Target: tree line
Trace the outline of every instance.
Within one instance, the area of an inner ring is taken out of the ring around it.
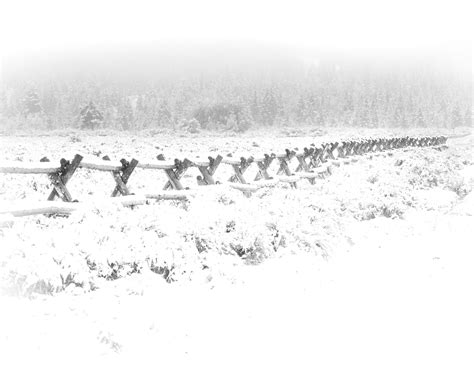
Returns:
[[[327,62],[259,73],[237,70],[188,74],[183,77],[139,79],[108,78],[101,74],[62,78],[51,75],[40,78],[6,80],[0,91],[0,114],[2,121],[13,121],[23,127],[30,126],[41,129],[64,128],[96,129],[103,128],[130,130],[157,128],[183,129],[194,132],[201,130],[231,130],[241,132],[253,127],[290,126],[391,128],[426,127],[449,128],[472,125],[472,81],[461,74],[427,67],[398,68],[394,67],[373,67],[332,62]]]

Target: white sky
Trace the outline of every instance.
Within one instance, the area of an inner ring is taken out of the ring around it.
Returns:
[[[163,40],[257,40],[307,46],[348,48],[357,47],[416,47],[420,45],[434,45],[458,40],[473,41],[473,10],[469,8],[468,1],[451,0],[442,2],[436,1],[399,0],[395,1],[357,0],[351,1],[329,0],[324,3],[316,1],[275,1],[239,0],[235,1],[203,0],[188,1],[178,0],[159,1],[87,0],[76,1],[56,0],[0,1],[1,44],[4,53],[108,42]]]

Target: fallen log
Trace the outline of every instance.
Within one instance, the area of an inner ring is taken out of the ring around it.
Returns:
[[[302,178],[298,175],[293,174],[291,175],[282,175],[278,176],[280,182],[290,183],[294,183],[300,180]]]
[[[249,182],[249,184],[257,186],[258,188],[267,187],[271,187],[275,186],[280,182],[280,178],[271,178],[273,179],[260,180]]]
[[[167,191],[162,191],[151,193],[147,193],[146,192],[145,197],[149,199],[162,200],[185,200],[189,199],[190,194],[189,191],[185,190],[165,190]]]
[[[102,206],[115,203],[127,207],[146,204],[148,200],[143,196],[132,195],[128,196],[109,198],[103,201],[87,202],[67,202],[45,201],[33,201],[25,200],[5,202],[0,205],[0,215],[10,215],[16,217],[44,214],[49,214],[68,215],[77,210],[85,210],[99,208]]]
[[[245,193],[251,193],[256,192],[259,188],[258,186],[251,184],[233,183],[229,183],[228,186],[235,189],[239,190]]]

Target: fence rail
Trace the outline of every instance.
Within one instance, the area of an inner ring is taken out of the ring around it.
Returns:
[[[101,159],[84,157],[78,154],[70,161],[63,158],[57,165],[44,158],[39,162],[30,162],[0,161],[0,173],[9,174],[47,174],[53,188],[46,201],[28,209],[0,209],[0,216],[21,216],[42,213],[68,213],[80,208],[67,188],[67,184],[77,169],[85,169],[110,172],[115,182],[115,187],[112,192],[111,197],[130,197],[130,201],[122,200],[130,205],[143,204],[150,200],[175,199],[182,200],[188,198],[190,193],[180,181],[189,168],[196,167],[200,173],[196,178],[197,186],[215,185],[217,182],[214,177],[221,164],[232,166],[233,173],[226,184],[231,188],[240,190],[247,196],[263,187],[273,186],[281,182],[290,184],[291,188],[297,188],[298,181],[306,180],[313,185],[318,178],[323,178],[331,173],[331,167],[358,161],[357,156],[369,154],[376,156],[383,155],[385,151],[410,147],[422,147],[444,145],[448,141],[446,136],[435,136],[433,137],[407,137],[364,139],[324,143],[320,145],[313,144],[300,150],[285,149],[280,152],[273,152],[254,157],[210,156],[206,159],[199,158],[166,160],[163,155],[158,155],[155,162],[140,162],[135,159],[129,160],[112,161],[106,156]],[[162,170],[167,178],[162,191],[145,195],[142,201],[132,201],[138,197],[132,195],[127,185],[129,180],[136,168],[144,170]],[[251,181],[244,175],[253,164],[257,166],[257,174]],[[271,176],[268,170],[272,162],[277,162],[278,167],[276,176]],[[290,164],[296,160],[297,164],[296,170],[290,170]],[[64,203],[50,202],[59,197]]]

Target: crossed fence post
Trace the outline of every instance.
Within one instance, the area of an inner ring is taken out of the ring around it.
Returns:
[[[54,173],[48,175],[51,182],[53,186],[53,189],[47,199],[51,201],[58,197],[64,201],[69,202],[73,201],[72,197],[66,185],[71,178],[78,167],[83,157],[80,155],[76,154],[74,158],[71,162],[63,158],[60,161],[60,168],[58,172]]]
[[[276,157],[276,155],[272,153],[273,154],[264,154],[263,158],[254,159],[257,164],[259,170],[254,180],[257,181],[261,179],[266,180],[270,180],[272,177],[268,174],[268,170],[271,164]]]
[[[289,169],[289,164],[292,159],[296,155],[295,151],[290,150],[286,148],[285,153],[281,154],[277,154],[276,156],[279,161],[280,165],[278,171],[277,170],[277,175],[284,174],[289,177],[292,177],[293,175],[290,168]],[[289,184],[294,188],[298,187],[295,181],[293,181]]]
[[[131,162],[124,159],[120,159],[121,167],[114,169],[110,170],[115,181],[116,185],[113,191],[111,196],[114,197],[118,196],[119,194],[124,196],[131,195],[130,191],[126,185],[131,175],[138,164],[138,162],[136,159],[132,159]],[[110,158],[108,156],[104,156],[103,159],[105,161],[110,161]]]
[[[230,182],[238,182],[243,184],[247,184],[247,182],[243,175],[248,168],[250,167],[254,160],[253,157],[246,158],[241,156],[240,160],[233,159],[229,158],[228,159],[224,159],[224,162],[229,164],[233,167],[234,173],[229,179]]]
[[[217,155],[215,158],[211,156],[208,157],[208,162],[204,161],[192,160],[192,165],[198,167],[198,169],[203,176],[197,176],[197,181],[199,185],[213,185],[217,183],[213,177],[218,167],[223,159],[222,155]]]

